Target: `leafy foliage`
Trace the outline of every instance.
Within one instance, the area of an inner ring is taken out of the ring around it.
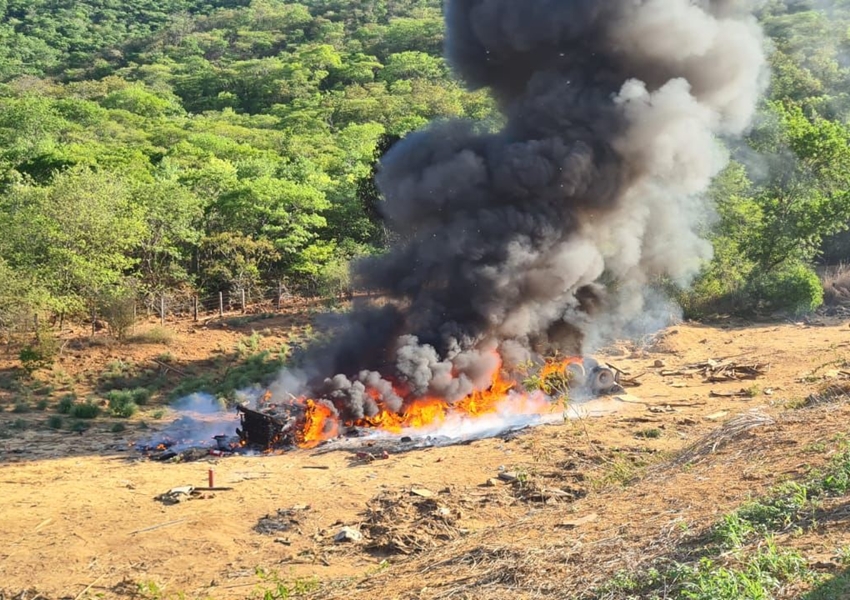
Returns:
[[[331,294],[350,293],[346,264],[355,257],[382,251],[390,241],[380,219],[380,197],[373,183],[376,161],[400,137],[434,119],[461,117],[495,124],[499,119],[487,92],[469,92],[453,79],[442,56],[444,33],[439,0],[109,0],[0,0],[0,223],[0,330],[12,330],[41,312],[77,317],[99,308],[118,337],[126,335],[127,296],[179,287],[207,294],[253,288],[279,281]],[[716,252],[691,291],[679,295],[688,312],[698,316],[717,311],[808,310],[821,301],[811,268],[824,250],[833,261],[850,257],[850,242],[840,236],[850,221],[849,68],[846,64],[850,3],[840,0],[825,8],[810,0],[763,2],[759,17],[772,41],[773,78],[760,122],[712,191],[719,218],[706,226]]]
[[[248,288],[279,280],[335,292],[347,290],[346,263],[353,257],[380,250],[386,241],[378,232],[375,218],[363,210],[357,190],[372,174],[379,140],[387,134],[401,135],[437,117],[489,118],[494,106],[485,93],[467,93],[449,74],[442,57],[443,28],[439,1],[423,0],[338,2],[326,0],[194,0],[140,1],[1,0],[0,11],[0,219],[5,224],[0,249],[0,324],[5,329],[32,309],[73,316],[100,309],[119,338],[126,334],[126,295],[183,286],[207,293]]]

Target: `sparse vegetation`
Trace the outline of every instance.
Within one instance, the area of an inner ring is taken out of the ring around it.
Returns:
[[[61,414],[70,414],[71,411],[77,400],[76,395],[72,394],[67,394],[61,398],[57,404],[56,410]]]
[[[145,388],[137,388],[132,390],[127,389],[121,390],[111,390],[105,396],[109,404],[109,410],[112,416],[124,418],[128,418],[134,415],[138,411],[138,407],[146,405],[150,397],[150,392]]]
[[[139,344],[158,344],[167,345],[172,343],[174,338],[174,332],[164,327],[156,326],[136,334],[128,338],[128,342]]]
[[[90,401],[87,401],[83,403],[76,403],[72,405],[68,413],[72,418],[79,419],[93,419],[99,416],[101,412],[101,408],[96,404]]]
[[[58,430],[62,428],[64,423],[64,419],[58,415],[51,415],[47,420],[46,424],[49,428],[53,429]]]
[[[91,428],[91,423],[84,421],[79,420],[72,423],[70,427],[70,431],[77,433],[82,433],[86,431]]]
[[[18,356],[24,371],[31,377],[37,370],[46,369],[52,366],[58,352],[58,343],[52,331],[43,328],[38,334],[34,342],[23,347],[20,351]]]
[[[648,428],[637,431],[635,434],[636,437],[646,439],[658,439],[662,437],[663,433],[662,429],[656,428]]]
[[[239,343],[237,357],[244,358],[239,364],[228,366],[220,377],[208,372],[194,378],[183,379],[171,392],[171,399],[178,399],[197,392],[205,392],[230,402],[234,401],[238,391],[269,384],[279,373],[287,358],[287,348],[281,348],[276,354],[266,350],[254,353],[259,347],[259,336],[252,336]]]

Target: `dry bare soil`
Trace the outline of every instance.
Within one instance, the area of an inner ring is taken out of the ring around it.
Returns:
[[[0,597],[95,598],[212,598],[285,597],[287,593],[326,598],[602,598],[605,584],[625,573],[646,570],[660,558],[682,557],[721,517],[784,481],[805,479],[847,443],[849,407],[842,396],[817,403],[805,399],[831,385],[841,387],[850,353],[850,326],[840,319],[814,318],[803,322],[682,324],[641,343],[622,343],[599,356],[640,378],[641,386],[602,404],[604,414],[535,428],[518,434],[461,445],[408,451],[369,461],[351,451],[319,449],[253,457],[214,458],[175,464],[143,460],[129,446],[174,419],[163,394],[113,433],[117,419],[99,417],[87,431],[52,430],[45,425],[57,398],[68,391],[89,394],[115,362],[136,365],[167,388],[191,375],[228,367],[235,349],[256,328],[253,344],[272,349],[310,334],[308,309],[270,318],[219,323],[170,323],[173,337],[167,345],[79,343],[80,332],[72,333],[54,369],[36,376],[54,387],[26,398],[31,405],[44,396],[45,411],[14,409],[30,391],[10,385],[1,393],[0,448]],[[839,498],[822,504],[817,522],[776,532],[777,543],[800,551],[815,572],[842,577],[842,550],[850,546],[847,501]],[[680,373],[685,366],[713,359],[771,365],[767,375],[751,381],[714,382]],[[215,469],[216,485],[233,488],[167,506],[154,497],[177,485],[205,486],[209,468]],[[782,587],[776,597],[798,597],[823,583],[811,577]],[[0,374],[9,381],[17,377],[13,356],[0,359]],[[348,543],[333,540],[345,525],[364,536]]]

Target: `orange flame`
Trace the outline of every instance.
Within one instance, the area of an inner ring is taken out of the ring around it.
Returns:
[[[297,437],[298,445],[303,448],[313,448],[323,441],[336,437],[339,432],[339,424],[337,419],[332,410],[328,407],[324,405],[308,399],[305,403],[305,408],[304,419],[302,428]]]
[[[399,433],[406,429],[442,424],[450,414],[473,418],[498,412],[504,407],[507,398],[510,402],[510,411],[515,414],[542,414],[553,409],[552,404],[540,393],[528,393],[521,390],[516,382],[502,373],[500,361],[491,378],[491,384],[487,389],[474,392],[454,403],[442,398],[432,397],[417,398],[408,402],[399,414],[382,405],[380,394],[373,390],[367,390],[380,406],[379,414],[346,424],[360,427],[377,429],[393,433]],[[334,411],[327,406],[309,399],[298,399],[299,403],[304,403],[304,417],[296,441],[301,448],[312,448],[323,442],[339,435],[340,423]],[[571,364],[582,361],[578,356],[545,363],[539,373],[541,379],[565,370]]]

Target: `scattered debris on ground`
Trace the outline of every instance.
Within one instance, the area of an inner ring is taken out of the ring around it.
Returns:
[[[460,523],[465,511],[472,510],[474,506],[472,499],[467,497],[457,497],[448,489],[439,493],[414,488],[414,490],[398,492],[386,492],[375,497],[369,504],[362,529],[366,537],[365,548],[391,554],[409,554],[431,548],[460,536],[465,532]]]
[[[672,377],[677,376],[690,378],[700,376],[706,382],[715,383],[751,379],[755,379],[766,375],[770,369],[770,363],[745,363],[727,362],[723,359],[711,359],[704,362],[689,364],[680,369],[672,370],[661,370],[660,375],[664,377]]]
[[[255,531],[263,535],[276,535],[280,533],[294,531],[299,534],[303,533],[301,527],[307,512],[310,508],[309,505],[296,505],[289,508],[283,509],[279,509],[273,514],[267,514],[259,519],[257,524],[253,527]]]

